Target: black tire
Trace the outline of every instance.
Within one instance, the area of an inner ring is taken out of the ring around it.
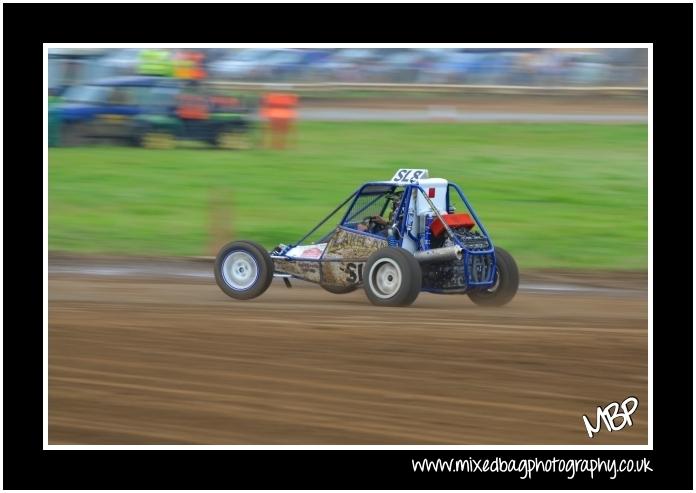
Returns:
[[[338,286],[323,284],[319,284],[323,289],[333,294],[345,294],[350,293],[354,291],[359,287],[357,284],[345,286]]]
[[[374,252],[369,256],[364,268],[364,281],[363,285],[368,298],[375,306],[407,306],[412,304],[417,298],[422,286],[422,274],[420,264],[410,252],[401,248],[385,247]],[[385,275],[382,287],[378,279],[380,275]],[[390,269],[385,272],[379,273],[384,268]],[[395,284],[389,284],[395,279]]]
[[[86,127],[84,123],[63,123],[60,128],[59,133],[60,147],[80,147],[89,145],[91,143],[88,137],[88,127]]]
[[[216,282],[222,291],[229,296],[236,299],[245,300],[254,298],[262,294],[269,286],[273,278],[274,268],[273,262],[268,252],[261,246],[255,243],[247,241],[234,241],[222,247],[216,258],[214,270]],[[242,253],[238,257],[242,274],[242,277],[234,279],[230,266],[226,266],[225,262],[231,254],[237,252]],[[248,275],[252,275],[254,279],[248,279]],[[242,271],[246,270],[252,273],[247,274]],[[256,269],[255,276],[252,270]]]
[[[510,302],[517,293],[519,285],[519,273],[517,265],[513,257],[504,249],[496,247],[495,250],[497,273],[497,283],[493,288],[486,290],[472,291],[467,294],[475,304],[482,306],[502,306]]]

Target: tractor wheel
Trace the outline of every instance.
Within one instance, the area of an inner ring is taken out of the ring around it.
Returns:
[[[422,284],[422,274],[420,265],[413,255],[406,250],[401,248],[386,247],[376,251],[369,256],[364,268],[364,288],[368,298],[376,306],[407,306],[412,304],[420,292]]]
[[[215,260],[215,279],[222,291],[232,298],[243,300],[252,299],[262,294],[269,286],[273,278],[274,268],[273,262],[267,251],[261,246],[255,243],[247,241],[234,241],[222,247]]]
[[[502,306],[510,302],[517,292],[519,285],[519,273],[517,265],[514,259],[508,252],[501,248],[495,247],[496,267],[496,280],[494,285],[490,289],[473,291],[467,294],[475,304],[483,306]]]
[[[250,147],[249,140],[246,134],[244,133],[226,130],[219,133],[216,137],[216,146],[221,149],[234,150],[248,149]]]
[[[176,143],[174,135],[171,134],[164,131],[149,131],[144,133],[141,139],[141,146],[148,149],[170,149],[174,148]]]

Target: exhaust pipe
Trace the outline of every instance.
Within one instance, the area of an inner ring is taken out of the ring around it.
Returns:
[[[438,248],[422,251],[415,252],[414,256],[420,263],[429,262],[440,262],[456,260],[461,260],[462,256],[462,249],[458,246],[449,246],[451,247]]]

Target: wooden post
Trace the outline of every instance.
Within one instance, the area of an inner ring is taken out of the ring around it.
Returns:
[[[214,188],[210,190],[209,211],[210,213],[208,251],[209,255],[216,256],[221,247],[233,240],[232,213],[233,205],[231,188]]]

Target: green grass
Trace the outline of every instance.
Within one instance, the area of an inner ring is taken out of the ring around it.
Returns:
[[[427,123],[304,123],[299,128],[297,145],[291,150],[222,151],[210,149],[182,149],[159,151],[125,148],[49,149],[49,249],[66,251],[158,255],[208,255],[211,195],[227,190],[233,209],[232,221],[235,237],[254,240],[271,247],[280,242],[294,242],[364,181],[390,178],[399,167],[427,167],[432,175],[450,179],[461,186],[497,244],[506,247],[524,268],[647,269],[647,125],[535,124],[429,124]]]

